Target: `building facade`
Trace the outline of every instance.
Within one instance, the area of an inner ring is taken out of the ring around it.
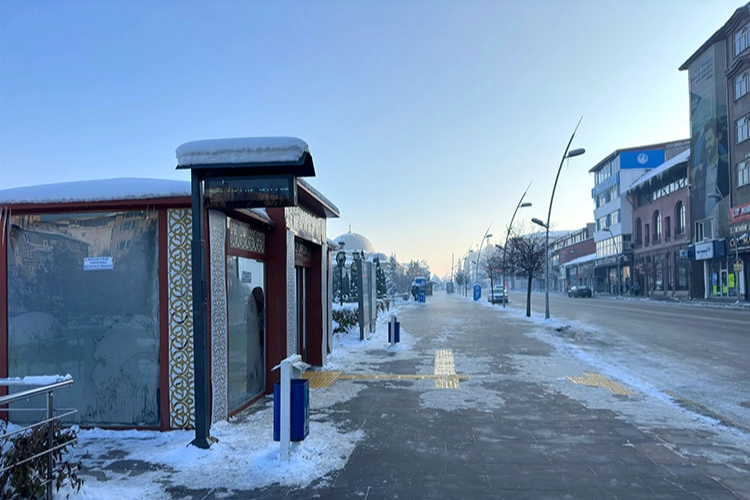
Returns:
[[[597,257],[595,263],[594,291],[599,293],[620,294],[628,292],[628,287],[632,280],[632,262],[633,208],[627,198],[627,190],[638,178],[689,148],[689,140],[681,140],[670,142],[617,150],[606,157],[589,170],[595,176],[595,185],[591,192],[594,203],[595,231],[594,236]]]
[[[568,235],[555,241],[554,245],[556,257],[553,261],[557,262],[560,279],[560,286],[558,291],[565,292],[572,286],[590,286],[593,290],[594,276],[594,258],[596,254],[596,246],[594,240],[595,223],[589,223],[585,228],[572,232]]]
[[[627,192],[629,202],[633,209],[633,263],[631,280],[626,281],[626,287],[631,293],[647,296],[668,296],[688,297],[690,288],[690,262],[688,258],[688,247],[690,243],[690,222],[688,176],[688,161],[691,150],[687,150],[644,175],[633,183]]]
[[[750,81],[750,12],[747,5],[736,10],[730,19],[693,53],[679,69],[688,72],[691,134],[690,187],[692,222],[692,244],[689,249],[692,268],[693,295],[702,298],[727,298],[747,300],[747,245],[743,236],[747,224],[742,215],[743,209],[750,201],[750,171],[746,163],[750,155],[750,99],[747,95]]]

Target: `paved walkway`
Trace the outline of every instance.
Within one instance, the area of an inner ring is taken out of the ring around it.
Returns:
[[[555,375],[563,362],[569,366],[576,361],[556,359],[552,347],[526,334],[536,325],[455,296],[436,296],[424,306],[407,306],[400,317],[403,330],[416,339],[414,358],[397,360],[387,351],[376,353],[370,363],[381,377],[337,379],[333,384],[361,384],[364,388],[353,398],[328,409],[324,417],[345,429],[362,429],[367,437],[357,445],[344,468],[302,489],[275,486],[226,496],[215,492],[186,491],[175,484],[169,489],[175,498],[352,499],[362,500],[391,499],[574,499],[589,500],[638,499],[711,500],[750,499],[750,463],[703,460],[680,453],[680,447],[700,446],[707,439],[697,431],[668,427],[644,431],[612,410],[591,407],[555,388],[562,384],[577,384],[581,391],[603,391],[604,397],[624,400],[633,397],[628,388],[595,374],[585,374],[585,365],[570,371],[571,378]],[[720,454],[721,450],[707,450],[707,456]]]

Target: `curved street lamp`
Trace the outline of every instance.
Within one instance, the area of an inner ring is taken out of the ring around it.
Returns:
[[[478,283],[478,273],[479,265],[481,254],[483,244],[485,240],[493,236],[492,234],[488,234],[488,232],[490,228],[488,226],[488,228],[480,243],[480,244],[477,257],[475,271],[475,283]]]
[[[554,196],[560,173],[565,160],[566,159],[582,155],[585,153],[585,149],[581,148],[569,150],[578,128],[582,120],[582,116],[572,134],[566,147],[557,171],[549,204],[546,224],[538,219],[532,219],[533,222],[544,227],[546,231],[545,240],[545,319],[550,319],[549,304],[549,230],[551,213]]]
[[[522,202],[529,189],[532,182],[530,182],[520,199],[514,211],[507,230],[503,248],[502,273],[502,281],[503,291],[505,295],[505,300],[503,300],[503,307],[506,308],[507,296],[507,291],[505,283],[506,281],[506,264],[508,241],[511,232],[514,219],[519,208],[532,206],[532,202]],[[497,245],[498,248],[501,248]]]

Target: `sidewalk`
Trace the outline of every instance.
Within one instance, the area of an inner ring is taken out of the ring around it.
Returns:
[[[705,443],[707,436],[671,417],[655,429],[642,430],[596,401],[640,405],[642,397],[613,381],[591,376],[575,378],[587,369],[580,361],[559,358],[552,347],[529,334],[541,328],[512,307],[505,310],[453,296],[428,297],[427,304],[407,304],[400,309],[403,344],[389,347],[382,324],[369,342],[345,342],[334,352],[325,370],[339,373],[327,387],[311,389],[310,436],[293,446],[291,463],[278,463],[278,443],[270,442],[270,400],[255,406],[235,421],[214,427],[220,441],[207,452],[184,447],[191,436],[186,432],[178,446],[155,442],[139,455],[114,435],[100,453],[85,460],[84,479],[119,487],[127,481],[150,483],[149,498],[211,499],[531,499],[750,499],[750,463],[736,458],[736,450],[718,441],[701,451],[707,458],[696,458],[695,443]],[[257,434],[219,461],[208,463],[211,454],[217,454],[239,436],[236,429]],[[191,455],[191,461],[169,466],[162,448]],[[98,498],[93,490],[70,498]],[[195,467],[185,475],[178,469]]]

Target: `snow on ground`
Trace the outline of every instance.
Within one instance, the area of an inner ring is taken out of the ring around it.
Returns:
[[[74,459],[90,460],[107,455],[112,450],[126,450],[128,460],[160,464],[163,468],[134,475],[110,471],[103,468],[106,479],[96,480],[87,476],[80,492],[74,493],[67,487],[56,493],[55,499],[63,499],[70,493],[70,499],[101,500],[116,498],[147,498],[154,500],[170,498],[161,492],[165,475],[169,476],[169,482],[189,488],[205,488],[252,489],[274,484],[303,487],[333,471],[343,468],[354,448],[364,437],[363,431],[342,431],[332,423],[323,421],[327,408],[353,398],[364,387],[360,384],[335,384],[324,390],[311,389],[309,434],[303,441],[292,443],[290,462],[280,461],[280,444],[272,440],[273,426],[273,406],[268,399],[263,408],[227,422],[212,424],[211,436],[219,439],[207,450],[188,445],[195,436],[194,431],[179,431],[161,432],[153,431],[79,430],[79,443],[74,452]],[[380,317],[375,332],[362,342],[356,328],[348,333],[334,335],[332,352],[324,369],[355,373],[371,372],[376,368],[365,361],[370,358],[365,352],[387,350],[402,358],[414,357],[414,339],[402,330],[401,342],[393,346],[387,343],[387,323],[391,314],[398,314],[398,306]],[[110,453],[109,463],[120,459],[122,454]]]
[[[127,453],[112,454],[109,462],[124,456],[129,460],[141,460],[161,465],[162,469],[148,469],[141,474],[117,473],[100,466],[106,477],[100,480],[88,477],[81,491],[70,495],[71,499],[149,498],[156,500],[168,498],[160,491],[166,475],[170,483],[192,488],[253,489],[276,483],[289,486],[303,487],[333,471],[343,468],[355,447],[365,436],[364,431],[339,429],[327,417],[333,405],[351,400],[363,388],[363,384],[334,384],[322,391],[310,390],[310,434],[304,441],[293,444],[290,462],[280,462],[279,443],[272,440],[273,406],[268,400],[241,417],[212,425],[211,435],[220,440],[205,451],[189,445],[194,436],[193,431],[132,431],[80,430],[76,453],[86,453],[84,460],[107,456],[108,450],[123,450]],[[681,373],[688,369],[677,360],[645,359],[638,345],[630,345],[604,330],[588,324],[534,314],[527,319],[524,308],[513,304],[504,309],[479,300],[486,307],[491,307],[509,323],[519,324],[531,336],[551,346],[558,355],[551,357],[514,355],[514,366],[521,374],[510,375],[491,372],[491,360],[479,357],[468,360],[456,357],[456,372],[477,373],[500,377],[523,377],[551,390],[566,394],[591,408],[611,409],[627,420],[646,429],[663,427],[706,430],[717,444],[726,444],[725,449],[750,450],[750,436],[746,432],[726,426],[708,416],[687,409],[660,390],[655,381],[657,373]],[[324,369],[353,373],[377,372],[380,357],[371,354],[387,351],[392,355],[386,359],[417,359],[416,340],[402,327],[400,344],[390,346],[387,341],[387,322],[392,314],[397,315],[406,308],[426,306],[404,301],[379,318],[376,331],[361,342],[356,328],[347,334],[334,334],[332,351]],[[499,407],[503,404],[502,396],[484,388],[482,377],[473,377],[464,383],[471,390],[446,392],[432,389],[426,384],[414,384],[423,406],[452,410],[463,408]],[[628,397],[614,397],[607,390],[595,390],[573,383],[566,377],[586,370],[599,373],[628,387],[635,393]],[[728,463],[739,458],[714,449],[700,451],[715,463]],[[435,339],[446,338],[456,329],[456,321],[448,319],[435,332]],[[429,372],[433,366],[426,361],[418,370]],[[63,489],[54,496],[63,499],[71,490]]]

